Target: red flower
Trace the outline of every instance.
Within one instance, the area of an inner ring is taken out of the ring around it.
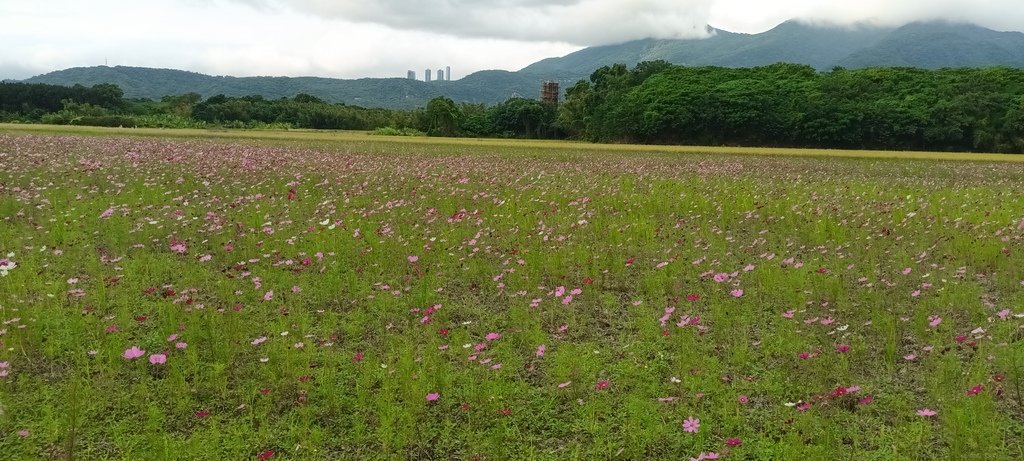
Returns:
[[[506,407],[504,407],[499,410],[499,413],[504,416],[510,416],[512,412],[510,408]]]
[[[261,394],[266,395],[272,390],[268,388],[262,388],[258,390]]]
[[[210,415],[209,411],[205,410],[199,410],[194,413],[197,418],[204,418]]]
[[[364,356],[362,352],[357,352],[353,357],[353,359],[351,359],[355,362],[359,362],[362,361]]]
[[[272,450],[267,450],[263,452],[262,452],[257,455],[257,459],[261,461],[265,461],[271,459],[275,454],[276,453]]]
[[[447,328],[443,328],[439,330],[439,334],[442,336],[447,336],[449,333],[449,329]]]
[[[591,277],[587,277],[583,279],[583,283],[586,285],[589,285],[593,284],[593,280]]]
[[[687,300],[690,301],[696,301],[701,299],[701,296],[697,294],[688,294],[687,296]]]

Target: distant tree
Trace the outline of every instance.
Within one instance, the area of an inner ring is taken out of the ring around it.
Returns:
[[[463,116],[462,112],[455,102],[446,97],[440,96],[432,99],[427,103],[424,115],[424,131],[433,136],[458,136],[459,130]]]

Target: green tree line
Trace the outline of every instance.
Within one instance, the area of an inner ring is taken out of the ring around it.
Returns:
[[[569,136],[597,141],[678,144],[769,146],[907,150],[1024,152],[1024,70],[1013,68],[958,68],[935,70],[900,68],[835,69],[824,74],[804,65],[782,64],[750,68],[682,67],[659,61],[642,63],[629,70],[623,65],[605,66],[567,90],[566,102],[560,106],[557,123]]]
[[[927,70],[912,68],[874,68],[818,72],[806,65],[784,64],[750,68],[682,67],[662,61],[642,62],[631,69],[621,64],[603,67],[566,90],[564,102],[557,106],[526,98],[513,98],[493,106],[461,104],[444,97],[433,98],[422,108],[411,110],[374,109],[328,102],[307,94],[286,98],[212,96],[204,100],[196,93],[165,97],[160,100],[126,99],[118,87],[107,84],[90,87],[13,83],[0,83],[0,121],[117,126],[175,127],[296,128],[359,130],[375,130],[383,134],[422,134],[449,136],[544,138],[569,138],[605,142],[910,150],[1024,152],[1024,70],[1004,67]]]

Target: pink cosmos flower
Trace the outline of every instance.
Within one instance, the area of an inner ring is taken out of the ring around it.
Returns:
[[[602,390],[606,389],[610,386],[610,382],[607,380],[599,380],[595,385],[595,389],[598,390]]]
[[[937,412],[927,408],[917,410],[917,415],[924,417],[932,417],[938,414],[937,413]]]
[[[972,396],[980,394],[984,389],[983,385],[980,384],[973,387],[966,392],[967,397],[968,396]]]
[[[1010,310],[1008,309],[1003,309],[997,313],[997,316],[1002,320],[1006,320],[1006,319],[1010,314]]]
[[[408,262],[411,263],[415,263],[419,260],[418,256],[414,255],[411,255],[407,257]]]
[[[683,428],[685,432],[692,433],[696,433],[699,431],[700,421],[701,420],[693,418],[693,416],[689,416],[683,423]]]
[[[560,286],[555,289],[554,296],[557,297],[562,297],[565,293],[565,288],[564,286]]]
[[[124,359],[128,360],[132,360],[141,357],[145,355],[145,351],[141,349],[137,346],[133,346],[130,348],[125,350],[122,355]]]
[[[912,268],[908,267],[902,270],[902,274],[904,275],[908,275],[912,272]]]
[[[844,353],[850,350],[850,345],[841,344],[836,346],[836,351],[842,353]]]
[[[563,388],[568,387],[572,382],[570,381],[566,381],[568,382],[561,383],[556,386],[559,388]]]
[[[149,358],[149,362],[154,365],[161,364],[165,364],[167,360],[167,355],[159,353],[157,354],[152,354]]]
[[[179,350],[183,350],[187,348],[188,346],[189,345],[185,342],[178,342],[175,344],[175,348]]]
[[[937,315],[933,315],[928,317],[929,322],[929,326],[933,328],[937,326],[941,323],[943,319]]]
[[[742,297],[744,293],[745,292],[741,289],[738,288],[733,290],[730,293],[733,297],[738,298]]]
[[[251,341],[251,345],[257,345],[261,344],[267,340],[269,338],[266,336],[262,336]]]
[[[543,345],[539,345],[536,351],[536,357],[543,357],[545,354],[546,350],[546,346],[542,344]]]
[[[426,395],[426,400],[429,401],[435,401],[439,399],[439,393],[429,393],[427,394]]]
[[[501,338],[500,334],[496,332],[489,332],[484,338],[488,341],[493,341],[497,340]]]
[[[23,430],[19,430],[17,434],[21,437],[27,437],[31,434],[30,433],[27,429],[21,429]]]
[[[782,314],[783,317],[786,318],[790,319],[794,318],[795,312],[796,311],[790,310],[783,313]]]
[[[742,394],[738,396],[738,400],[741,404],[745,405],[749,403],[749,399],[748,396]]]
[[[725,443],[729,446],[734,447],[739,446],[742,444],[742,440],[739,438],[728,438]]]
[[[274,294],[273,290],[269,290],[271,291],[268,291],[264,294],[263,299],[265,301],[271,301],[273,298]]]

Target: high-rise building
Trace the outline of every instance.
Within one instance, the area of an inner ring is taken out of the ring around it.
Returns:
[[[425,69],[425,82],[431,82],[432,78],[431,69]]]
[[[451,68],[450,66],[446,66],[445,72],[446,80],[450,81],[451,79]]]
[[[438,69],[437,74],[437,80],[440,81],[445,81],[445,71],[442,69]]]
[[[416,79],[416,75],[415,71],[411,70],[408,70],[407,73],[407,79],[414,80]]]

